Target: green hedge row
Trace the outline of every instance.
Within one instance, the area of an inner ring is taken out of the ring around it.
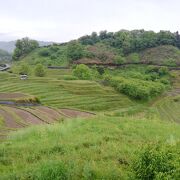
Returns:
[[[146,81],[137,79],[129,78],[129,79],[122,77],[118,77],[120,78],[112,78],[109,80],[109,84],[116,89],[116,90],[129,96],[136,99],[146,99],[146,100],[151,98],[152,97],[156,96],[162,93],[165,89],[165,85],[159,82]]]

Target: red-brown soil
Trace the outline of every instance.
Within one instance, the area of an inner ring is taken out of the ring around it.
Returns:
[[[0,93],[0,100],[6,100],[20,98],[26,97],[27,95],[20,93]]]
[[[0,113],[4,120],[5,127],[12,128],[21,128],[24,126],[16,122],[14,118],[13,118],[11,114],[4,110],[0,109]]]
[[[21,120],[22,118],[25,122],[26,123],[30,125],[39,124],[44,124],[44,121],[42,121],[36,117],[34,116],[30,113],[21,109],[9,107],[10,109],[11,110],[15,112],[20,118],[21,116]]]

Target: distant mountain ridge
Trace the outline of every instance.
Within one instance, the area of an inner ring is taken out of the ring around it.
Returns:
[[[8,42],[4,41],[0,41],[0,49],[4,50],[10,53],[12,53],[15,48],[15,45],[16,41],[10,41]],[[53,44],[53,42],[38,41],[40,46],[45,46]]]

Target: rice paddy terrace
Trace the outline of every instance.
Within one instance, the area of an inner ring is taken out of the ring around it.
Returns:
[[[89,81],[83,81],[77,80],[73,81],[63,80],[64,75],[60,75],[56,76],[57,71],[53,69],[53,74],[45,78],[38,78],[32,77],[27,80],[20,80],[18,76],[12,74],[6,73],[1,73],[0,84],[0,136],[3,137],[10,131],[29,126],[39,124],[49,124],[57,122],[66,119],[64,118],[84,117],[88,117],[94,115],[90,111],[103,112],[107,110],[113,110],[122,107],[134,106],[135,104],[127,97],[116,92],[111,88],[102,86],[95,82]]]
[[[180,72],[178,71],[172,71],[173,77],[174,75],[173,81],[173,85],[172,89],[171,89],[166,93],[165,93],[163,97],[156,101],[154,105],[157,109],[158,115],[159,113],[160,118],[167,121],[176,122],[180,123]]]

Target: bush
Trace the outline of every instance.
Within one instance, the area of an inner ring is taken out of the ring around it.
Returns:
[[[57,59],[57,55],[55,54],[53,54],[50,56],[51,60]]]
[[[74,76],[68,75],[64,75],[63,78],[65,80],[78,80],[78,78]]]
[[[160,77],[161,76],[168,75],[169,73],[169,69],[166,67],[161,67],[158,72],[159,72]]]
[[[39,51],[39,55],[45,57],[49,56],[50,54],[49,49],[48,48],[44,48],[45,49],[42,49]]]
[[[45,76],[46,72],[44,66],[41,64],[37,64],[34,70],[35,75],[39,77],[41,77]]]
[[[75,41],[73,41],[69,43],[67,49],[67,56],[70,60],[74,61],[80,59],[84,56],[84,49],[82,45]]]
[[[140,62],[140,58],[138,53],[134,53],[130,54],[129,58],[132,63],[136,63]]]
[[[148,180],[159,179],[179,179],[180,177],[180,160],[178,156],[177,145],[173,146],[163,145],[160,143],[156,143],[158,144],[152,144],[148,145],[139,153],[137,157],[134,161],[132,165],[132,169],[137,179]]]
[[[176,60],[171,58],[167,59],[163,62],[164,65],[171,66],[177,66]]]
[[[125,57],[123,57],[119,55],[117,55],[116,57],[115,55],[114,62],[116,64],[124,64],[126,61]]]
[[[77,65],[75,69],[73,71],[73,75],[79,78],[80,79],[85,80],[92,79],[92,76],[91,69],[87,66],[83,64],[79,64],[81,65]]]
[[[156,82],[150,82],[138,79],[133,79],[135,78],[129,79],[131,78],[127,79],[122,77],[118,78],[112,78],[109,80],[109,84],[116,89],[116,90],[129,96],[136,99],[142,99],[146,100],[151,98],[152,97],[156,96],[160,94],[164,91],[165,87],[162,83]]]
[[[26,75],[30,74],[30,69],[28,64],[26,63],[22,63],[19,68],[19,74],[28,74]]]

